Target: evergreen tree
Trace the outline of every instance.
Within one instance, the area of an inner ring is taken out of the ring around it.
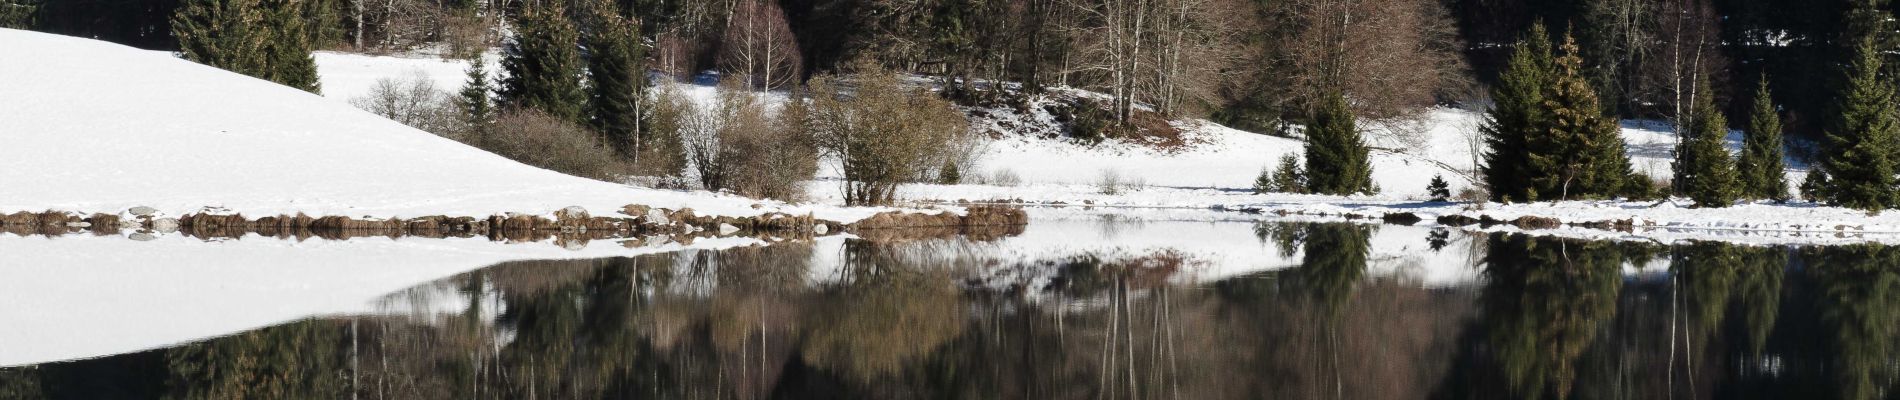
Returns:
[[[1372,191],[1369,151],[1356,127],[1353,115],[1342,94],[1333,93],[1314,114],[1306,132],[1306,186],[1312,193],[1340,195],[1359,193],[1368,193]]]
[[[490,96],[493,92],[484,61],[480,56],[476,55],[468,59],[469,64],[466,83],[459,93],[458,101],[467,123],[470,127],[478,130],[493,120],[495,113],[494,106]]]
[[[1276,192],[1279,190],[1275,187],[1274,177],[1275,172],[1272,168],[1263,168],[1257,177],[1253,185],[1253,194],[1260,194]]]
[[[183,58],[202,64],[260,78],[269,78],[265,73],[265,41],[268,36],[261,25],[265,18],[257,0],[186,0],[170,20]]]
[[[33,17],[38,8],[39,0],[0,0],[0,28],[17,29],[30,29],[34,27]]]
[[[1785,180],[1782,132],[1780,120],[1771,98],[1765,74],[1758,85],[1749,125],[1745,133],[1744,145],[1736,166],[1743,197],[1751,199],[1769,199],[1784,203],[1789,199]]]
[[[188,0],[182,3],[171,19],[173,32],[177,38],[181,54],[188,60],[313,92],[320,91],[316,68],[310,53],[311,44],[304,16],[306,4],[304,0]]]
[[[306,9],[310,6],[308,0],[262,0],[265,7],[263,11],[268,34],[264,51],[264,62],[269,70],[267,79],[288,86],[319,94],[321,90],[317,69],[312,54],[312,39],[306,16]]]
[[[1448,182],[1443,179],[1441,175],[1435,175],[1428,185],[1427,189],[1430,196],[1432,196],[1432,201],[1441,202],[1448,201],[1451,196],[1450,190]]]
[[[1825,169],[1816,166],[1808,171],[1803,181],[1798,187],[1799,192],[1803,199],[1812,202],[1826,202],[1830,197],[1828,191],[1832,184],[1831,179],[1828,175]]]
[[[531,108],[556,118],[570,121],[583,122],[581,110],[586,101],[580,77],[582,69],[578,48],[578,32],[559,5],[529,7],[517,20],[515,37],[507,43],[502,64],[506,76],[501,83],[500,94],[502,104],[511,108]]]
[[[1573,38],[1567,36],[1563,48],[1565,55],[1555,60],[1557,68],[1552,88],[1542,105],[1542,113],[1549,118],[1546,130],[1528,139],[1529,182],[1538,197],[1560,199],[1606,197],[1621,192],[1631,177],[1630,169],[1616,121],[1603,115],[1592,85],[1581,74],[1582,61]]]
[[[1487,147],[1480,170],[1495,202],[1527,202],[1536,200],[1536,194],[1530,190],[1529,158],[1527,153],[1530,138],[1543,132],[1549,118],[1542,107],[1553,69],[1548,34],[1541,23],[1537,23],[1518,41],[1505,69],[1491,92],[1495,105],[1487,114],[1481,132]]]
[[[591,85],[588,89],[588,102],[592,125],[604,135],[607,142],[625,156],[637,157],[639,144],[640,101],[646,85],[643,49],[640,45],[640,27],[636,20],[620,15],[613,1],[601,1],[594,6],[594,29],[587,34],[585,43],[590,55],[587,67]]]
[[[1281,157],[1278,167],[1274,171],[1272,179],[1272,191],[1286,193],[1308,193],[1305,181],[1305,172],[1299,163],[1299,157],[1289,153]]]
[[[1877,210],[1895,205],[1896,150],[1900,150],[1900,132],[1896,132],[1894,90],[1892,82],[1881,76],[1882,61],[1871,40],[1863,40],[1857,50],[1857,57],[1846,73],[1847,80],[1836,110],[1825,132],[1828,150],[1819,165],[1831,179],[1823,192],[1831,203],[1864,210]]]
[[[1719,109],[1714,105],[1712,91],[1706,77],[1699,79],[1697,95],[1694,101],[1694,117],[1678,147],[1676,183],[1683,195],[1690,197],[1699,207],[1725,207],[1731,205],[1740,193],[1736,172],[1726,148],[1727,122]]]

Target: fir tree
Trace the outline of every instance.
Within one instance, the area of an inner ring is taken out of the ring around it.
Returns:
[[[1744,199],[1769,199],[1784,203],[1789,199],[1785,180],[1782,129],[1778,114],[1773,104],[1765,74],[1758,85],[1751,117],[1745,136],[1743,148],[1737,163],[1738,176]]]
[[[1286,193],[1308,193],[1305,181],[1305,172],[1301,167],[1299,157],[1289,153],[1281,156],[1278,167],[1274,170],[1271,185],[1272,191]]]
[[[468,59],[469,64],[466,83],[459,93],[458,102],[468,125],[478,130],[493,120],[495,112],[491,96],[493,89],[489,79],[484,60],[477,55]]]
[[[1253,185],[1253,194],[1264,194],[1278,191],[1274,183],[1274,177],[1275,171],[1271,168],[1262,168]]]
[[[1517,45],[1491,94],[1495,104],[1487,115],[1481,131],[1487,147],[1480,171],[1494,201],[1509,202],[1527,202],[1536,200],[1535,193],[1530,190],[1529,159],[1527,152],[1530,138],[1543,132],[1549,118],[1542,107],[1553,69],[1548,34],[1541,23],[1536,23]]]
[[[578,47],[578,32],[559,6],[538,6],[529,8],[518,18],[516,35],[507,44],[502,64],[506,76],[501,83],[500,98],[506,107],[534,109],[563,120],[583,122],[581,110],[586,101],[580,78],[582,70]]]
[[[951,185],[960,184],[962,180],[962,176],[958,166],[955,162],[947,162],[938,171],[938,184]]]
[[[1529,166],[1526,170],[1533,191],[1538,197],[1562,199],[1605,197],[1621,192],[1631,177],[1630,169],[1616,121],[1603,115],[1592,86],[1581,74],[1582,61],[1573,38],[1567,36],[1563,48],[1565,55],[1555,60],[1557,68],[1553,85],[1542,105],[1544,115],[1549,118],[1547,128],[1539,135],[1529,138],[1527,145]]]
[[[1451,196],[1450,189],[1448,182],[1443,179],[1441,175],[1435,175],[1428,185],[1427,189],[1430,196],[1432,196],[1432,201],[1439,202],[1443,202],[1448,201]]]
[[[1699,80],[1694,103],[1693,119],[1679,144],[1675,180],[1683,195],[1690,197],[1699,207],[1725,207],[1731,205],[1740,193],[1735,169],[1726,149],[1727,121],[1715,104],[1706,76]]]
[[[1834,114],[1826,129],[1827,152],[1819,164],[1830,179],[1822,192],[1831,203],[1864,210],[1879,210],[1895,204],[1896,150],[1900,150],[1900,132],[1897,132],[1893,113],[1895,108],[1893,84],[1881,76],[1882,60],[1870,40],[1863,40],[1857,50],[1857,57],[1846,73],[1846,84]]]
[[[638,137],[640,117],[640,100],[645,88],[645,67],[640,63],[644,56],[640,41],[640,26],[636,21],[620,15],[613,1],[603,1],[595,4],[594,17],[595,26],[586,37],[586,45],[590,56],[587,67],[591,85],[588,89],[588,102],[592,125],[604,135],[606,140],[623,155],[633,157],[638,154]]]
[[[1312,193],[1340,195],[1359,193],[1368,193],[1372,191],[1369,151],[1356,127],[1354,117],[1341,94],[1334,92],[1314,114],[1306,132],[1306,186]]]

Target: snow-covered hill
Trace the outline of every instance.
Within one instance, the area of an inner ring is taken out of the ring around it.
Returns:
[[[831,207],[749,207],[757,201],[730,196],[645,189],[570,176],[522,164],[360,111],[343,102],[176,58],[168,53],[143,51],[101,41],[0,28],[0,46],[13,56],[0,58],[0,171],[0,210],[115,212],[146,205],[175,216],[209,207],[256,216],[298,213],[355,217],[482,216],[506,212],[547,213],[576,204],[602,215],[635,203],[667,208],[692,207],[703,215],[753,215],[777,209],[797,213],[814,210],[822,218],[851,221],[872,212]],[[338,90],[353,90],[349,83],[330,79],[323,83]],[[437,75],[459,70],[435,68]]]

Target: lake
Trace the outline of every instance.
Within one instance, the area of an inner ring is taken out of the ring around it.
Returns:
[[[1889,394],[1900,370],[1900,250],[1883,245],[1773,246],[1691,241],[1591,240],[1407,226],[1295,221],[1232,214],[1185,221],[1106,214],[1033,221],[1025,231],[978,235],[867,235],[618,257],[512,261],[386,277],[407,287],[347,301],[357,309],[287,308],[231,324],[213,317],[273,301],[224,288],[217,277],[270,272],[282,253],[245,259],[248,270],[212,269],[166,285],[209,298],[184,310],[107,306],[85,311],[97,320],[1,325],[21,349],[13,360],[35,360],[0,369],[0,398],[356,398],[360,399],[615,398],[722,399],[807,398],[1130,399],[1411,399],[1874,398]],[[12,309],[82,302],[123,288],[13,295]],[[78,349],[59,337],[130,337],[169,329],[180,333],[112,348]],[[65,273],[0,263],[0,281],[27,270],[41,283]],[[76,321],[85,316],[46,316],[15,310],[11,315],[36,321]],[[208,246],[248,242],[275,243],[277,239],[247,238]],[[3,237],[7,242],[50,239]]]

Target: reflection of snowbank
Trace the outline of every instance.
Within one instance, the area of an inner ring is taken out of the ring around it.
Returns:
[[[0,366],[101,356],[147,349],[262,327],[312,315],[412,313],[416,307],[434,312],[457,309],[452,295],[424,302],[422,297],[395,296],[396,303],[378,301],[416,285],[504,261],[527,259],[599,258],[679,250],[677,243],[654,248],[628,249],[614,242],[596,242],[577,252],[550,243],[504,244],[480,238],[359,238],[341,241],[315,239],[300,242],[258,237],[212,242],[173,235],[150,241],[135,241],[113,236],[18,237],[0,233],[0,312]],[[754,239],[699,239],[692,248],[721,248],[759,243]]]

